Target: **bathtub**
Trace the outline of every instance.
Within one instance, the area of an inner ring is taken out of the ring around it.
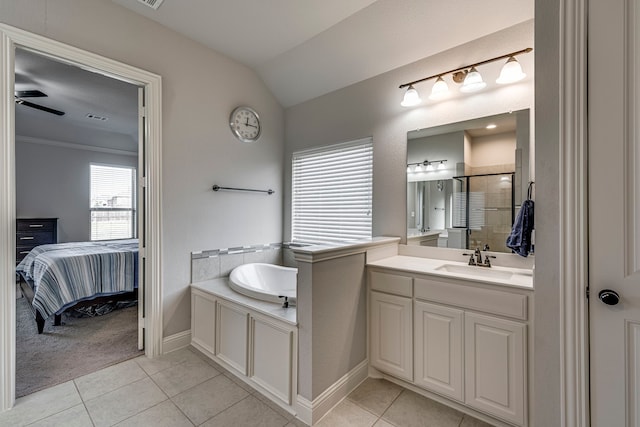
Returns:
[[[297,268],[284,267],[279,265],[260,263],[250,263],[236,267],[231,273],[229,277],[229,286],[235,291],[244,295],[261,300],[270,302],[283,303],[284,299],[279,297],[287,297],[290,305],[295,305],[296,301],[297,277]]]

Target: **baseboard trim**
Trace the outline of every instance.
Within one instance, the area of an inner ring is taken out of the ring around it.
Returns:
[[[181,332],[168,336],[163,339],[163,344],[162,349],[164,354],[184,348],[188,347],[191,343],[191,330],[187,330],[182,332]]]
[[[317,397],[312,402],[302,396],[298,395],[296,399],[296,407],[297,417],[304,422],[310,425],[314,425],[327,413],[340,402],[363,381],[368,377],[368,360],[366,359],[350,371],[329,387]]]

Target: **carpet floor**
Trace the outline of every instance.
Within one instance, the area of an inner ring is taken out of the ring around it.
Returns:
[[[62,319],[63,325],[53,327],[53,319],[47,320],[43,334],[38,335],[36,324],[25,297],[16,299],[16,397],[20,397],[73,379],[145,353],[137,349],[137,306],[115,310],[102,316],[90,317],[73,317],[64,312]]]

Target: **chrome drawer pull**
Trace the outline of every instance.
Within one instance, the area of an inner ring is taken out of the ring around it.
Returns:
[[[22,251],[18,253],[22,255],[23,254],[27,254],[31,251]]]
[[[29,236],[31,237],[21,237],[20,240],[32,240],[35,238],[33,237]]]
[[[30,224],[29,227],[32,228],[41,228],[45,226],[42,224]]]

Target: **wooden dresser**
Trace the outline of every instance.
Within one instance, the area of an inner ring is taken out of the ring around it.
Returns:
[[[28,218],[16,220],[16,265],[28,254],[30,250],[39,245],[57,243],[57,218]]]

